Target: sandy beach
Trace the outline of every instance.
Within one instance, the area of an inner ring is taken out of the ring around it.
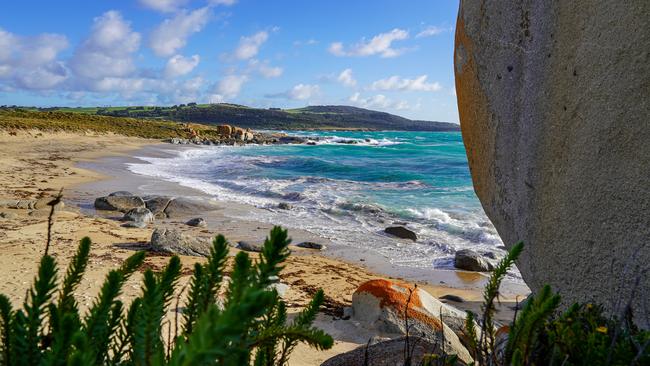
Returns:
[[[82,237],[89,236],[93,241],[90,264],[83,281],[76,294],[82,306],[88,306],[99,289],[106,273],[117,266],[134,251],[146,247],[155,226],[185,227],[184,220],[160,220],[144,229],[121,227],[117,218],[92,209],[94,199],[114,191],[126,190],[139,194],[163,194],[210,199],[194,189],[138,176],[126,170],[125,164],[144,154],[162,154],[173,147],[155,140],[109,135],[84,135],[23,131],[13,135],[0,131],[0,200],[37,199],[54,195],[63,187],[65,208],[57,213],[53,229],[54,239],[51,249],[61,268],[67,264]],[[355,348],[377,335],[352,320],[341,320],[342,309],[350,304],[352,294],[361,283],[373,278],[394,278],[417,283],[436,297],[448,294],[460,295],[466,302],[451,304],[461,309],[477,311],[480,307],[481,291],[487,277],[483,274],[449,270],[428,270],[408,271],[388,265],[378,257],[367,253],[346,251],[306,231],[289,229],[294,242],[317,241],[329,247],[324,252],[295,248],[280,279],[290,287],[284,296],[291,312],[296,312],[305,304],[316,289],[323,288],[326,295],[326,308],[315,324],[331,334],[337,340],[331,350],[320,352],[299,346],[291,359],[291,365],[315,365],[332,356]],[[38,260],[44,251],[48,209],[16,209],[0,207],[0,293],[6,294],[16,307],[21,304],[34,276]],[[271,228],[271,224],[236,219],[237,213],[256,208],[232,202],[216,202],[220,209],[209,214],[196,213],[208,221],[208,227],[191,229],[198,235],[211,236],[222,233],[231,241],[262,241]],[[512,318],[512,306],[516,298],[523,299],[527,293],[526,285],[513,283],[504,288],[498,319],[507,320]],[[125,287],[121,299],[127,302],[139,293],[140,276],[133,276]],[[152,253],[147,256],[144,268],[160,269],[169,257]],[[179,288],[186,284],[191,274],[190,267],[203,258],[181,256],[185,270]]]

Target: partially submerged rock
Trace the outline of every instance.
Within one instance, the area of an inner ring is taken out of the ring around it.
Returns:
[[[359,287],[352,296],[353,315],[355,319],[375,327],[380,331],[393,334],[406,334],[406,317],[408,317],[410,334],[421,336],[433,342],[442,342],[444,333],[445,348],[458,355],[462,361],[468,362],[472,359],[468,351],[462,344],[457,334],[462,334],[466,317],[465,313],[440,302],[425,291],[410,285],[390,281],[382,279],[374,279],[366,282]]]
[[[417,237],[416,233],[409,229],[403,226],[390,226],[392,227],[387,227],[384,231],[388,234],[404,239],[409,239],[415,241],[417,241]]]
[[[141,197],[135,196],[106,196],[97,198],[94,203],[94,207],[99,210],[115,211],[126,212],[132,209],[141,207],[145,207],[145,204]]]
[[[486,258],[485,258],[478,253],[469,249],[462,249],[455,252],[454,265],[457,268],[469,271],[484,272],[488,272],[493,270],[494,268],[493,264]]]
[[[194,256],[209,256],[211,247],[212,247],[210,238],[200,237],[196,237],[175,229],[161,228],[156,228],[152,234],[150,244],[151,250],[155,251]]]

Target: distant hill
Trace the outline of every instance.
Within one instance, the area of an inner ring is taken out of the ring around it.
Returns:
[[[276,108],[262,109],[233,104],[200,104],[191,103],[167,107],[154,107],[150,106],[130,107],[112,107],[104,108],[100,107],[58,108],[33,108],[43,111],[57,111],[83,113],[109,116],[154,119],[211,124],[230,124],[242,127],[256,129],[348,129],[389,130],[414,131],[458,131],[460,126],[454,123],[413,120],[387,113],[349,106],[312,106],[295,109],[282,109]]]

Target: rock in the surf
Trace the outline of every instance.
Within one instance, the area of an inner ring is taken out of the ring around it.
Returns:
[[[292,209],[292,205],[288,203],[284,202],[280,202],[277,207],[279,208],[277,209],[288,210]]]
[[[367,324],[382,332],[393,334],[406,334],[405,317],[408,316],[411,334],[417,334],[433,342],[442,342],[442,334],[444,333],[445,348],[458,355],[462,361],[467,362],[471,360],[469,353],[462,344],[458,336],[463,333],[466,314],[439,301],[425,291],[411,285],[380,279],[364,282],[355,292],[352,297],[353,319]]]
[[[392,227],[387,227],[384,231],[388,234],[404,239],[409,239],[413,241],[417,241],[417,237],[416,233],[409,229],[403,226],[390,226]]]
[[[455,81],[461,128],[475,190],[487,214],[508,248],[521,240],[526,245],[516,264],[526,284],[536,293],[547,284],[560,293],[564,305],[596,301],[618,316],[622,310],[611,307],[620,299],[630,304],[641,326],[650,327],[650,319],[638,315],[647,314],[650,301],[650,219],[649,174],[650,170],[649,85],[650,3],[646,0],[612,1],[577,0],[571,1],[463,1],[459,8],[456,30],[455,55]]]
[[[488,272],[493,270],[494,266],[488,259],[483,257],[478,253],[469,249],[461,249],[456,252],[454,258],[454,266],[459,269],[470,271],[483,272]]]
[[[152,234],[150,242],[150,248],[154,251],[171,253],[184,255],[199,256],[209,256],[211,247],[211,238],[205,237],[197,237],[175,229],[163,228],[156,228]]]
[[[141,197],[135,196],[106,196],[97,198],[94,203],[94,207],[99,210],[118,211],[122,212],[126,212],[134,208],[145,207],[144,202]]]
[[[186,225],[196,227],[207,227],[207,223],[204,218],[199,217],[188,220],[186,223]]]

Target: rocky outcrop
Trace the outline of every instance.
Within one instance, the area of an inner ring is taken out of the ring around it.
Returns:
[[[150,248],[154,251],[194,256],[209,256],[211,247],[211,238],[196,237],[175,229],[161,228],[156,228],[152,234],[150,242]]]
[[[409,239],[413,241],[417,241],[417,236],[415,232],[402,226],[392,226],[391,227],[387,227],[384,231],[388,234],[404,239]]]
[[[118,211],[122,212],[126,212],[132,209],[140,207],[145,207],[145,204],[141,197],[135,196],[122,196],[120,195],[112,196],[108,196],[102,197],[97,198],[94,203],[94,207],[99,210]]]
[[[637,315],[645,311],[641,304],[650,302],[650,246],[647,241],[650,236],[650,186],[647,179],[650,166],[649,89],[650,2],[645,0],[617,1],[582,0],[547,2],[526,2],[508,0],[489,2],[461,1],[456,30],[455,61],[456,90],[462,131],[475,191],[507,247],[522,239],[526,246],[517,264],[526,282],[535,292],[547,283],[561,293],[564,304],[591,301],[605,304],[610,311],[620,311],[611,304],[626,304],[635,292],[632,305]],[[643,276],[637,289],[633,291],[637,276]]]
[[[471,358],[468,351],[462,344],[458,336],[464,330],[465,313],[442,303],[421,289],[409,285],[381,279],[366,281],[355,292],[352,297],[352,306],[354,319],[376,327],[377,331],[393,334],[405,334],[407,316],[411,334],[421,336],[433,342],[442,343],[444,333],[445,348],[458,355],[462,361],[469,362]]]
[[[482,257],[479,253],[468,249],[462,249],[457,251],[456,251],[454,259],[454,266],[459,269],[470,271],[483,272],[488,272],[493,270],[494,268],[493,264],[486,258]]]

